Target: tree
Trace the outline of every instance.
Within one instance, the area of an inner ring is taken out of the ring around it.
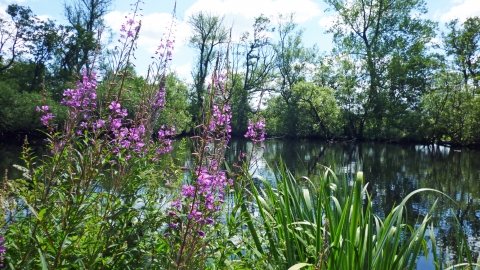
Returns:
[[[271,79],[274,66],[274,61],[275,53],[272,46],[270,35],[275,29],[270,24],[270,19],[261,14],[260,16],[255,18],[255,22],[253,26],[253,38],[249,39],[250,35],[248,32],[244,33],[241,39],[241,42],[244,48],[244,52],[245,62],[244,64],[245,72],[243,89],[251,92],[257,91],[255,92],[261,91],[261,88],[265,86]]]
[[[195,91],[194,102],[196,112],[193,114],[199,121],[198,117],[203,117],[204,109],[205,84],[207,76],[211,71],[212,66],[212,62],[216,59],[219,52],[219,46],[227,42],[228,38],[228,32],[223,25],[223,17],[218,16],[203,12],[199,12],[191,15],[187,20],[192,29],[193,34],[189,39],[190,46],[197,50],[197,61],[192,74],[194,82],[194,87]]]
[[[54,70],[51,67],[55,65],[51,61],[60,47],[62,42],[62,33],[64,33],[64,26],[56,25],[52,20],[43,21],[36,19],[37,21],[34,26],[34,30],[33,35],[31,35],[27,46],[30,56],[31,56],[30,61],[34,68],[33,68],[30,80],[30,91],[34,91],[35,89],[40,90],[40,86],[42,82],[42,76],[44,80],[48,72]]]
[[[360,62],[356,61],[349,55],[332,55],[324,58],[318,67],[313,81],[318,85],[332,88],[340,111],[337,125],[344,127],[343,135],[349,138],[358,138],[364,112],[364,108],[366,101],[365,93],[361,89],[361,77],[364,71],[363,66]]]
[[[480,98],[475,96],[469,89],[471,86],[463,83],[463,74],[455,71],[442,70],[434,76],[432,83],[429,86],[429,92],[423,96],[421,104],[422,112],[422,128],[425,135],[429,141],[438,142],[442,140],[447,140],[457,144],[469,144],[479,140],[480,136],[479,130],[480,108],[479,106]]]
[[[6,11],[11,17],[11,21],[5,18],[0,18],[0,72],[4,71],[12,65],[18,57],[20,55],[26,51],[25,44],[27,41],[29,36],[34,34],[32,25],[34,16],[30,8],[14,4],[8,6]]]
[[[470,79],[473,81],[474,90],[479,90],[480,70],[480,16],[468,18],[462,25],[462,28],[459,28],[458,23],[459,23],[458,19],[450,22],[446,25],[450,32],[446,35],[443,36],[443,40],[446,53],[450,56],[453,56],[456,66],[461,71],[466,85]]]
[[[7,13],[12,17],[12,21],[8,21],[0,19],[2,26],[0,38],[0,48],[2,52],[0,57],[8,57],[6,60],[0,59],[0,76],[5,80],[17,80],[20,91],[40,91],[41,87],[41,83],[50,72],[49,65],[53,64],[51,61],[61,41],[61,37],[58,33],[62,32],[63,27],[56,25],[52,20],[41,20],[27,7],[16,5],[8,5]]]
[[[339,112],[333,89],[326,87],[322,87],[316,86],[314,83],[300,82],[293,87],[293,96],[296,101],[297,105],[302,113],[309,115],[314,118],[315,122],[314,127],[319,127],[325,138],[329,138],[336,122]]]
[[[256,98],[268,89],[274,79],[273,73],[275,68],[274,64],[275,54],[270,36],[274,29],[271,25],[270,19],[261,14],[260,16],[255,18],[255,22],[253,25],[253,32],[244,32],[240,38],[240,42],[229,45],[229,64],[227,69],[229,82],[227,88],[232,106],[232,132],[235,134],[245,134],[248,127],[248,119],[255,110],[251,105],[252,98]]]
[[[421,18],[422,14],[426,13],[425,2],[421,0],[353,0],[324,0],[337,14],[335,23],[328,31],[333,34],[337,53],[347,53],[356,61],[361,62],[364,66],[364,73],[361,77],[363,81],[359,83],[366,94],[366,102],[363,111],[363,115],[360,119],[358,137],[363,138],[365,125],[368,124],[373,137],[382,136],[385,130],[384,122],[388,109],[388,79],[388,67],[395,54],[401,55],[402,61],[409,62],[405,57],[411,57],[413,52],[419,57],[425,54],[427,44],[434,36],[435,23]],[[396,87],[389,89],[396,91]]]
[[[275,61],[276,71],[278,75],[278,91],[288,105],[292,96],[292,87],[298,82],[307,79],[307,75],[309,70],[309,66],[313,66],[316,59],[317,51],[316,47],[310,48],[304,48],[302,41],[303,30],[296,30],[297,25],[294,21],[293,13],[292,15],[286,17],[282,16],[279,17],[277,32],[279,35],[279,41],[274,47],[276,55]]]
[[[89,70],[88,62],[92,53],[97,47],[98,42],[96,39],[97,35],[102,31],[103,23],[103,16],[107,14],[114,0],[72,0],[64,3],[64,9],[66,18],[71,25],[66,30],[74,34],[66,36],[66,41],[62,50],[61,63],[61,70],[64,76],[68,78],[72,73],[79,73],[83,67]]]

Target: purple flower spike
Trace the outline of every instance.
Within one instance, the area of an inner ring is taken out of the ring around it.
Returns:
[[[121,108],[121,104],[116,102],[117,101],[112,101],[110,105],[109,104],[108,108],[116,113],[119,113]]]
[[[247,133],[245,134],[245,138],[251,138],[251,139],[253,143],[262,142],[265,140],[265,134],[266,136],[265,129],[265,119],[262,119],[257,122],[252,122],[250,119]]]

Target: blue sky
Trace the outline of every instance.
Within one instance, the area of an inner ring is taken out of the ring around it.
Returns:
[[[272,17],[273,23],[279,13],[295,13],[298,25],[305,29],[304,36],[304,45],[311,46],[316,43],[320,50],[327,52],[332,49],[332,35],[324,34],[334,14],[325,10],[329,7],[321,0],[177,0],[176,44],[171,67],[183,78],[189,80],[191,67],[195,55],[191,48],[186,44],[190,31],[188,25],[185,21],[191,13],[202,10],[217,14],[224,15],[227,25],[233,25],[233,33],[237,35],[245,31],[250,31],[255,17],[262,13]],[[165,27],[171,19],[171,15],[175,0],[144,0],[143,8],[142,29],[138,43],[139,49],[136,54],[137,60],[136,64],[138,72],[142,74],[146,73],[146,68],[155,49],[158,45],[162,35],[165,31]],[[480,0],[426,0],[428,11],[426,18],[437,21],[442,29],[447,21],[457,18],[461,21],[470,16],[480,16]],[[61,23],[65,23],[63,16],[62,0],[0,0],[0,17],[8,4],[15,3],[22,5],[29,6],[35,14],[45,18],[53,19]],[[111,12],[106,16],[106,22],[116,35],[134,0],[116,0]]]

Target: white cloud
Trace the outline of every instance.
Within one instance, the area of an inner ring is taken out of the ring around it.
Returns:
[[[7,5],[5,5],[1,3],[0,4],[0,18],[5,19],[10,18],[10,16],[6,13]]]
[[[318,22],[318,24],[323,27],[327,29],[328,29],[334,25],[335,20],[335,16],[334,15],[330,15],[332,16],[322,17]]]
[[[176,72],[179,78],[189,83],[191,83],[193,82],[191,74],[192,67],[190,63],[185,63],[187,64],[176,66],[178,65],[172,65],[170,68],[171,70]]]
[[[302,23],[321,15],[322,11],[316,2],[309,0],[226,0],[197,0],[189,9],[185,11],[185,16],[186,20],[190,15],[200,11],[209,12],[215,15],[225,16],[225,24],[228,28],[233,25],[233,31],[232,35],[234,40],[238,38],[240,34],[246,31],[251,31],[255,18],[262,14],[270,18],[274,25],[278,14],[286,14],[295,13],[294,19],[296,23]]]
[[[449,11],[442,15],[440,19],[443,22],[447,22],[454,19],[459,19],[460,23],[466,20],[466,18],[476,16],[480,16],[480,4],[478,0],[469,0],[459,1],[457,0],[452,2],[457,3],[461,3],[457,5],[452,7]]]
[[[24,3],[28,0],[3,0],[7,3],[20,3],[18,4],[23,3]]]
[[[11,20],[11,16],[6,13],[6,12],[8,5],[3,4],[5,3],[0,3],[0,18],[4,19]],[[53,19],[53,17],[49,15],[37,15],[38,18],[44,21],[45,21],[48,19]],[[7,4],[10,3],[23,3],[27,1],[25,0],[4,0]]]
[[[440,38],[434,37],[435,38],[431,38],[431,39],[428,43],[428,45],[433,46],[440,45],[442,42]]]
[[[12,45],[11,41],[13,40],[11,39],[15,32],[15,28],[12,20],[10,15],[8,15],[5,11],[7,7],[1,3],[0,4],[0,18],[3,22],[0,26],[0,31],[1,29],[3,33],[4,32],[2,36],[0,36],[0,42],[3,43],[5,42],[4,49],[7,48]],[[0,52],[0,56],[2,53],[6,53],[4,52]]]
[[[285,14],[294,13],[296,14],[295,18],[296,22],[301,23],[322,14],[322,12],[319,7],[314,1],[308,0],[297,0],[295,1],[289,0],[211,0],[199,0],[191,6],[185,13],[187,17],[195,12],[202,11],[209,11],[216,14],[234,15],[237,14],[247,18],[252,19],[261,14],[268,16],[277,16],[277,14]]]
[[[54,18],[52,16],[48,15],[37,15],[38,18],[43,21],[47,21],[49,19],[53,20]]]
[[[138,43],[138,46],[146,49],[152,55],[160,44],[162,38],[164,41],[169,31],[170,25],[172,25],[172,15],[168,13],[152,13],[145,16],[139,17],[142,22]],[[175,45],[174,53],[178,52],[178,48],[184,45],[190,33],[190,27],[185,23],[174,19],[173,30],[173,38],[175,41]],[[119,34],[121,25],[127,21],[126,17],[130,17],[128,13],[122,13],[118,11],[114,11],[107,14],[105,18],[106,23],[115,33]]]

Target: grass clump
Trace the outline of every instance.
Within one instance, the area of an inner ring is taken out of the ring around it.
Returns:
[[[412,197],[420,193],[429,192],[436,193],[440,196],[448,196],[437,190],[425,188],[417,190],[409,194],[383,219],[375,215],[372,209],[372,200],[367,190],[368,184],[364,182],[363,173],[358,171],[354,180],[347,183],[346,178],[338,179],[331,169],[325,167],[325,171],[317,184],[305,177],[297,179],[281,163],[275,177],[275,182],[270,182],[259,176],[248,179],[251,192],[237,201],[242,206],[244,222],[252,238],[250,245],[244,245],[256,252],[245,252],[238,260],[246,260],[244,255],[262,259],[259,264],[268,269],[416,269],[419,255],[430,253],[433,258],[435,269],[480,269],[479,262],[475,262],[466,243],[465,235],[459,229],[457,251],[458,263],[454,265],[443,259],[436,244],[432,217],[436,206],[436,201],[428,213],[415,225],[407,223],[406,205]],[[247,210],[247,205],[254,208],[255,217]]]

